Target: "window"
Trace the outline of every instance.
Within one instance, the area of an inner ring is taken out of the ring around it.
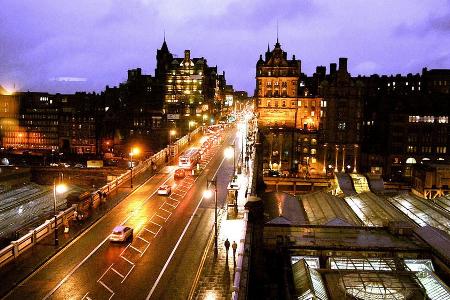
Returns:
[[[410,153],[415,153],[416,151],[416,146],[407,146],[407,152]]]
[[[298,102],[298,107],[301,107],[302,103],[300,99]]]
[[[282,107],[286,107],[286,101],[283,100],[282,103]]]
[[[314,117],[315,115],[315,111],[311,111],[311,116]]]
[[[446,152],[446,146],[440,146],[442,147],[437,147],[436,149],[436,153],[441,153],[445,154]]]
[[[271,101],[269,100],[267,100],[267,107],[271,107]]]
[[[295,107],[295,101],[291,101],[291,106],[294,107]]]
[[[346,124],[345,122],[339,122],[338,125],[338,129],[341,130],[345,130]]]
[[[311,149],[311,154],[314,154],[312,155],[316,154],[316,149],[314,148]]]

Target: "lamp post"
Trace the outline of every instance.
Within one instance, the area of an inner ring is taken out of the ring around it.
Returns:
[[[191,126],[195,125],[195,122],[193,121],[189,121],[188,124],[189,128],[188,133],[188,140],[190,143],[191,137]]]
[[[172,136],[175,136],[176,134],[176,130],[173,129],[169,131],[169,146],[171,146],[172,142]]]
[[[53,189],[54,203],[54,228],[55,233],[54,236],[54,240],[55,246],[58,246],[59,242],[58,238],[57,221],[57,210],[56,212],[57,204],[57,194],[61,194],[65,192],[67,189],[66,185],[62,183],[61,183],[57,185],[56,183],[56,179],[54,179]]]
[[[129,152],[130,158],[130,187],[133,188],[133,180],[133,155],[137,155],[139,153],[139,149],[135,147],[132,147],[130,153]]]
[[[217,178],[210,180],[207,179],[207,187],[204,193],[204,197],[209,199],[212,195],[212,191],[209,189],[210,185],[214,185],[214,194],[215,208],[214,227],[214,234],[215,252],[214,252],[216,257],[218,253],[218,241],[217,222],[218,209],[217,206]]]
[[[233,144],[229,146],[224,150],[224,154],[227,159],[231,159],[233,156],[233,179],[234,181],[235,169],[235,151],[234,144]]]

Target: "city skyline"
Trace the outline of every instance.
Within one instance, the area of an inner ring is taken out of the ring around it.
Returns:
[[[420,73],[422,68],[447,68],[450,64],[450,41],[447,36],[449,31],[450,2],[437,0],[424,3],[420,1],[379,2],[368,7],[365,3],[357,1],[333,2],[301,1],[266,1],[262,3],[250,1],[223,1],[216,3],[205,1],[198,3],[178,1],[159,2],[149,1],[133,1],[126,4],[106,0],[99,3],[66,3],[58,5],[50,1],[38,4],[30,1],[6,1],[4,10],[0,11],[2,48],[0,52],[0,84],[8,89],[70,93],[78,91],[102,91],[106,85],[115,86],[126,79],[126,70],[139,67],[144,73],[153,75],[156,64],[156,49],[160,48],[165,36],[170,51],[181,57],[185,49],[190,49],[194,57],[206,57],[210,66],[218,65],[218,72],[226,71],[227,84],[233,84],[236,90],[247,90],[251,96],[254,90],[255,60],[267,50],[267,43],[272,50],[278,34],[282,49],[302,60],[302,72],[311,75],[318,64],[326,66],[340,57],[349,57],[349,72],[353,75]]]

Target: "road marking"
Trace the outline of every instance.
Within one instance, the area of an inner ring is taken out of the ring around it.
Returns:
[[[106,284],[101,281],[101,280],[106,273],[112,268],[113,264],[111,264],[111,265],[102,275],[97,281],[99,283],[107,289],[111,294],[110,298],[108,299],[111,299],[114,295],[115,294],[114,291],[109,288]]]
[[[131,248],[140,253],[142,253],[142,251],[141,251],[135,247],[131,245],[130,244],[130,248]]]
[[[95,248],[79,263],[58,283],[51,291],[44,296],[43,300],[48,299],[61,285],[65,283],[72,274],[76,271],[110,238],[108,236]],[[108,213],[103,216],[79,236],[66,246],[65,247],[66,249],[76,242],[79,239],[85,235],[92,228],[97,225],[100,221],[111,213],[112,213],[113,209],[111,209]],[[52,261],[64,251],[60,251],[47,262],[37,270],[30,275],[23,283],[27,282],[26,281]],[[143,186],[154,177],[152,176],[130,194],[126,196],[123,200],[118,203],[120,203],[134,193]],[[143,201],[139,207],[140,209],[144,205],[157,193],[157,188],[148,198]],[[130,214],[121,224],[122,225],[126,223],[134,214]],[[169,176],[163,183],[163,184],[167,182],[171,177]],[[155,224],[159,226],[159,224]],[[13,291],[12,289],[10,293]]]
[[[164,220],[164,221],[168,220],[162,216],[160,216],[160,215],[156,213],[155,216],[156,216]]]
[[[124,274],[123,276],[122,274],[112,267],[111,266],[111,270],[118,274],[120,277],[124,278]]]
[[[133,263],[133,265],[129,271],[125,276],[121,282],[122,284],[124,282],[133,269],[134,269],[135,265]]]
[[[154,216],[148,221],[152,223],[153,223],[153,224],[158,226],[161,227],[161,225],[152,221],[152,219]],[[152,233],[153,233],[153,232],[152,231]]]
[[[174,254],[182,240],[195,215],[203,200],[203,196],[202,196],[195,210],[191,216],[183,231],[176,244],[167,260],[150,291],[145,300],[149,300],[156,288],[156,287],[159,283],[159,282],[168,266]],[[222,165],[225,159],[225,156],[222,160],[213,176],[213,178],[217,175],[218,171]]]
[[[189,294],[188,299],[190,300],[193,298],[195,291],[195,289],[197,285],[200,278],[201,272],[203,268],[203,266],[206,260],[208,253],[210,247],[213,242],[214,238],[214,235],[211,235],[207,243],[207,245],[202,256],[200,264],[195,276],[194,281]]]
[[[151,243],[150,242],[140,236],[137,237],[147,243]],[[144,229],[145,229],[145,228],[144,227]]]

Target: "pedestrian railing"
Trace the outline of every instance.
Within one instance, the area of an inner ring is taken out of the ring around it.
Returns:
[[[248,217],[248,212],[247,209],[244,213],[243,223],[244,222],[240,237],[239,242],[237,249],[237,258],[235,271],[234,278],[232,296],[231,298],[234,300],[237,300],[239,296],[239,290],[241,286],[241,280],[243,271],[244,263],[245,248],[246,240],[246,236]]]
[[[16,240],[11,242],[11,244],[0,250],[0,267],[12,260],[13,260],[55,230],[55,218],[47,220],[41,225],[36,228],[29,231],[30,232]],[[91,203],[95,203],[101,200],[102,197],[109,194],[115,190],[123,183],[130,179],[131,173],[134,177],[144,172],[152,166],[152,162],[158,166],[164,164],[170,149],[168,146],[133,168],[133,172],[129,170],[97,190],[91,193]],[[68,221],[73,219],[75,215],[75,207],[71,207],[57,214],[56,223],[56,228],[63,224],[67,224]],[[175,141],[174,143],[177,149],[183,149],[189,143],[189,134]],[[191,132],[190,135],[193,136],[197,135],[200,131],[202,127],[199,127]]]

